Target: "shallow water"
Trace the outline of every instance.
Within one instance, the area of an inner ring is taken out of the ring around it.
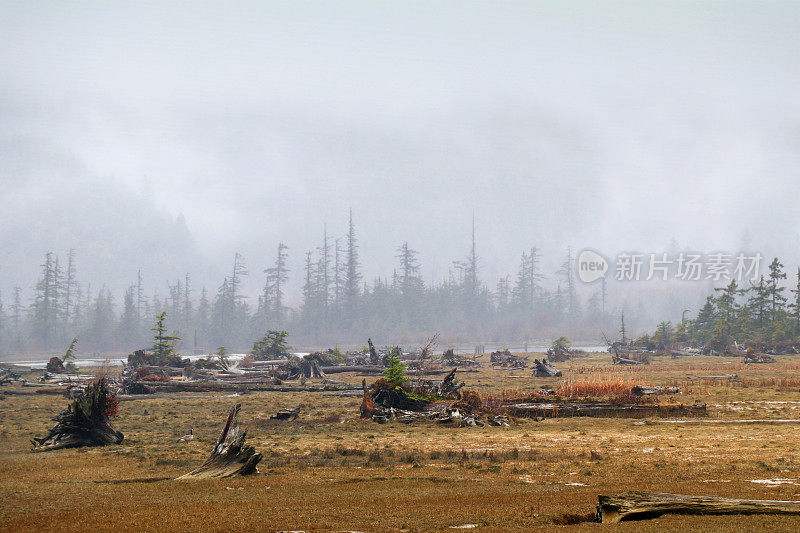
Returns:
[[[79,367],[98,367],[107,364],[114,366],[118,366],[127,361],[126,357],[81,357],[72,361]],[[33,360],[16,360],[7,362],[38,369],[46,366],[48,359],[37,359]],[[589,352],[605,352],[607,347],[594,344],[586,344],[574,343],[573,348],[579,349]],[[530,352],[544,352],[550,347],[550,343],[529,343],[526,349]],[[214,354],[201,354],[197,355],[180,356],[194,361],[201,358],[214,357]],[[241,360],[247,354],[241,353],[236,354],[228,354],[228,359],[232,361]],[[484,345],[487,354],[488,352],[505,349],[507,346],[492,346]],[[511,347],[507,348],[513,353],[521,353],[526,348],[521,346],[516,348]],[[474,354],[474,351],[463,349],[456,349],[454,353],[463,354]],[[310,352],[295,352],[294,355],[303,356]],[[441,354],[441,349],[436,353]]]

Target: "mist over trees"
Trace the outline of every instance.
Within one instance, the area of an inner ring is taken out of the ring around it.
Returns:
[[[351,210],[345,235],[330,236],[326,227],[315,249],[299,252],[305,258],[302,271],[290,272],[288,265],[290,247],[281,241],[275,246],[272,265],[251,272],[243,256],[235,253],[228,273],[214,290],[194,285],[190,271],[163,284],[147,283],[141,269],[122,294],[116,296],[98,280],[80,280],[77,251],[71,248],[64,259],[52,252],[45,252],[31,297],[25,302],[22,287],[14,287],[9,304],[0,294],[0,348],[5,353],[58,350],[77,335],[84,351],[127,351],[150,345],[156,314],[170,334],[181,338],[177,348],[186,351],[208,351],[219,345],[243,351],[270,329],[290,331],[292,342],[302,345],[360,344],[368,337],[389,342],[419,342],[435,330],[451,341],[522,342],[568,332],[583,338],[597,338],[600,329],[613,327],[613,310],[606,308],[605,284],[592,287],[592,294],[585,303],[580,302],[575,285],[572,250],[567,248],[559,270],[549,275],[541,270],[541,254],[535,246],[521,252],[518,270],[491,282],[483,276],[474,222],[465,256],[453,261],[444,279],[427,284],[422,276],[422,258],[407,240],[397,244],[392,273],[366,280],[363,275],[357,227]],[[302,279],[301,300],[295,308],[287,305],[286,287],[291,275]],[[264,287],[253,299],[242,292],[243,280],[248,276],[260,276]]]

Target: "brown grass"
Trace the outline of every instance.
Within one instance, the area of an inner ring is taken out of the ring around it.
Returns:
[[[450,527],[476,523],[478,531],[551,530],[567,523],[565,531],[596,531],[599,526],[583,520],[592,515],[598,494],[643,490],[753,498],[800,500],[800,485],[754,483],[750,480],[782,478],[800,481],[800,425],[642,425],[633,420],[582,418],[515,421],[511,427],[451,428],[431,423],[382,425],[358,418],[359,397],[342,397],[320,393],[254,393],[236,398],[208,395],[177,394],[173,397],[122,402],[114,425],[127,435],[121,446],[30,454],[28,439],[45,431],[67,400],[51,396],[0,396],[0,530],[7,531],[252,531],[303,530],[326,531],[455,531]],[[737,361],[708,357],[695,360],[658,358],[646,369],[620,370],[610,367],[610,356],[591,354],[574,360],[577,370],[565,369],[565,379],[531,379],[529,371],[505,371],[489,368],[460,376],[485,399],[534,394],[543,383],[557,389],[571,384],[578,395],[618,390],[618,383],[681,384],[701,366],[713,374],[732,373]],[[792,357],[780,357],[777,364],[741,368],[742,383],[692,383],[677,401],[708,403],[712,418],[800,418],[797,393],[784,388],[800,377],[800,368]],[[242,417],[251,443],[265,455],[257,475],[247,478],[182,483],[157,479],[181,475],[207,458],[230,404],[242,401]],[[619,524],[613,531],[797,531],[797,519],[790,517],[707,517],[669,516],[650,521]],[[269,421],[278,408],[303,405],[300,417],[292,422]],[[190,444],[176,442],[192,426],[197,436]],[[358,376],[344,376],[350,383],[360,383]]]

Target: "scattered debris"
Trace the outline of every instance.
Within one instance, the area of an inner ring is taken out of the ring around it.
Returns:
[[[767,354],[754,352],[752,349],[748,349],[748,350],[744,358],[744,363],[747,364],[775,363],[777,359]]]
[[[646,350],[635,347],[633,341],[627,343],[620,341],[611,342],[604,336],[608,345],[608,351],[612,353],[612,364],[617,365],[637,365],[650,364],[651,360],[651,352]]]
[[[494,415],[492,416],[488,416],[486,421],[488,425],[493,426],[509,427],[509,418],[504,415]]]
[[[472,367],[479,366],[479,363],[473,359],[470,359],[462,355],[456,355],[453,349],[451,348],[444,352],[440,360],[441,365],[449,367]]]
[[[181,476],[177,479],[225,478],[240,475],[247,475],[257,472],[257,465],[262,458],[261,454],[256,452],[252,446],[245,444],[246,436],[246,431],[240,429],[238,421],[238,414],[242,404],[236,404],[230,411],[221,435],[210,456],[199,468]]]
[[[21,381],[21,376],[10,368],[0,368],[0,386],[12,383],[12,382]]]
[[[86,391],[76,397],[68,407],[53,419],[57,423],[45,437],[32,439],[33,451],[43,451],[74,447],[97,446],[122,443],[124,437],[122,433],[112,428],[110,424],[110,417],[116,416],[118,405],[115,393],[111,391],[105,378],[101,378],[88,386]]]
[[[498,366],[512,368],[527,368],[527,360],[519,356],[513,354],[507,349],[504,350],[492,352],[490,355],[490,361],[493,366]]]

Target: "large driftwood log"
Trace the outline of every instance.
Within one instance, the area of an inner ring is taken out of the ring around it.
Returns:
[[[337,385],[333,384],[315,385],[276,385],[243,381],[239,382],[230,381],[218,382],[211,381],[205,382],[140,382],[154,392],[220,392],[224,391],[237,392],[243,389],[250,391],[293,392],[324,392],[337,391],[360,390],[360,387],[353,385]],[[140,383],[134,382],[129,385],[129,388]]]
[[[379,374],[383,372],[383,368],[378,366],[364,365],[338,365],[334,366],[322,366],[321,369],[325,374],[329,374],[349,372],[364,374]]]
[[[716,515],[743,514],[747,515],[760,514],[800,515],[800,501],[754,500],[719,498],[721,497],[692,496],[664,493],[629,492],[621,495],[613,496],[600,495],[598,498],[597,513],[599,521],[606,523],[614,523],[624,520],[630,520],[652,518],[666,514],[697,514]]]
[[[246,431],[240,429],[237,416],[242,404],[236,404],[230,411],[221,435],[209,458],[198,468],[176,479],[184,479],[224,478],[239,475],[247,475],[257,472],[257,464],[262,459],[262,455],[256,452],[252,446],[245,444],[246,436]]]
[[[612,358],[612,364],[617,365],[640,365],[649,364],[643,361],[626,358],[615,354]]]
[[[611,417],[638,418],[654,416],[669,416],[684,415],[707,416],[707,408],[706,404],[694,405],[613,404],[608,403],[572,402],[535,403],[531,402],[512,404],[508,406],[510,413],[516,416],[533,418],[542,417],[552,418],[569,417]]]
[[[33,452],[85,446],[97,446],[121,443],[124,437],[122,433],[112,428],[108,417],[115,416],[118,404],[114,394],[108,388],[105,377],[87,386],[86,391],[80,394],[67,408],[54,418],[57,423],[48,433],[45,437],[32,439]]]
[[[66,395],[69,393],[70,389],[64,387],[52,388],[44,387],[46,388],[37,388],[33,390],[17,389],[5,389],[0,392],[0,394],[5,395],[30,396],[43,394],[52,395]]]

